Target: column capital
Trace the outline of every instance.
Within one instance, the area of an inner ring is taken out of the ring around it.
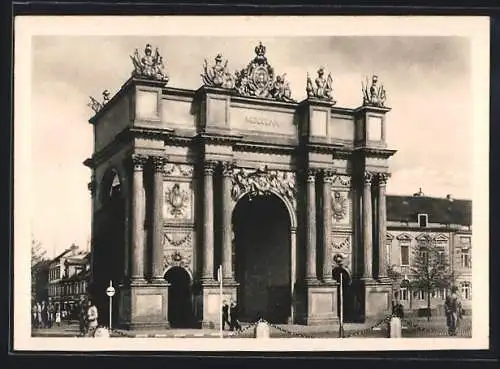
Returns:
[[[386,185],[389,178],[390,178],[390,174],[388,173],[378,173],[377,176],[379,186],[384,186]]]
[[[335,169],[327,168],[322,170],[322,175],[323,173],[322,180],[323,178],[323,183],[332,183],[333,181],[334,175],[336,174],[336,170]]]
[[[316,177],[321,171],[321,169],[315,168],[308,168],[305,170],[306,178],[307,182],[311,183],[315,182]]]
[[[135,153],[131,155],[130,160],[133,167],[134,171],[140,171],[144,170],[144,166],[146,165],[148,157],[142,154],[139,154]]]
[[[216,161],[208,160],[203,163],[203,171],[204,175],[209,175],[209,176],[213,175],[215,169],[217,165],[217,163]]]
[[[165,165],[167,161],[167,157],[163,156],[151,156],[151,160],[153,167],[154,172],[156,173],[160,172],[163,173],[165,166]]]
[[[234,169],[234,165],[232,162],[228,161],[221,161],[220,164],[222,174],[224,177],[228,177],[232,176]]]
[[[372,182],[374,178],[374,173],[369,171],[365,171],[363,174],[363,178],[365,186],[366,185],[370,185]]]

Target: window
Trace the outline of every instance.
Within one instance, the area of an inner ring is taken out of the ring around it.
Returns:
[[[387,265],[391,265],[391,251],[390,253],[391,247],[391,243],[389,242],[387,242],[385,246],[385,250],[386,256]]]
[[[426,261],[428,258],[428,251],[425,247],[421,247],[419,250],[419,256],[422,261]]]
[[[408,266],[409,264],[409,245],[407,244],[405,245],[403,244],[399,247],[401,247],[401,265]]]
[[[400,291],[399,294],[402,301],[407,301],[408,299],[408,289],[406,287],[402,287],[401,289],[400,287]]]
[[[426,295],[425,291],[421,290],[417,291],[416,292],[416,299],[420,300],[424,300],[426,299]]]
[[[471,260],[470,249],[466,248],[461,250],[461,267],[464,268],[471,268]]]
[[[427,227],[428,223],[428,215],[426,214],[418,214],[418,222],[420,227]]]
[[[462,282],[461,285],[461,290],[462,298],[468,300],[472,299],[471,298],[471,284],[468,282]]]
[[[446,262],[446,256],[444,250],[439,250],[438,253],[438,262],[441,264],[445,264]]]

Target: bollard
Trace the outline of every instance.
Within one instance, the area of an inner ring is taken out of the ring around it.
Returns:
[[[268,323],[262,320],[257,323],[257,324],[254,330],[254,338],[262,339],[266,339],[270,338],[270,331]]]
[[[390,321],[389,326],[390,338],[401,338],[402,336],[401,318],[393,316]]]

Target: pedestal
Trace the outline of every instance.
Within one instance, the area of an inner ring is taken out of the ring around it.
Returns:
[[[363,280],[362,282],[364,286],[364,293],[365,305],[364,303],[365,320],[369,320],[381,318],[387,314],[391,314],[392,296],[392,286],[391,282],[387,282],[371,280]]]
[[[219,327],[222,314],[222,307],[220,299],[220,284],[216,282],[214,283],[203,283],[201,287],[202,301],[203,307],[202,305],[203,318],[201,324],[203,328],[218,329]],[[238,283],[234,282],[224,282],[222,290],[222,299],[228,301],[231,299],[237,302],[237,289]]]
[[[322,283],[308,283],[303,286],[303,292],[300,312],[297,317],[297,321],[302,324],[309,325],[336,324],[339,322],[337,304],[338,288],[337,283],[333,282],[328,284]]]
[[[161,329],[170,327],[168,320],[168,290],[169,284],[166,282],[155,282],[151,283],[145,282],[134,282],[129,285],[123,287],[123,293],[121,294],[120,309],[120,324],[123,328],[128,329],[156,328]]]

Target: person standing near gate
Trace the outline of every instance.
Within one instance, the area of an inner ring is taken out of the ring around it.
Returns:
[[[98,312],[97,307],[93,304],[91,300],[89,300],[88,303],[87,317],[88,325],[88,335],[92,337],[93,337],[98,325]]]
[[[231,328],[231,324],[229,320],[229,306],[228,302],[224,300],[223,302],[222,311],[222,329],[225,330],[225,325],[227,324],[229,328]]]
[[[451,295],[446,297],[444,306],[446,317],[446,321],[448,328],[448,334],[451,336],[456,336],[456,330],[459,319],[461,319],[462,310],[461,303],[459,300],[457,293],[457,288],[453,286]]]
[[[230,330],[233,331],[233,330],[240,331],[242,330],[241,326],[238,320],[239,311],[237,304],[233,301],[232,303],[231,301],[230,312]]]

